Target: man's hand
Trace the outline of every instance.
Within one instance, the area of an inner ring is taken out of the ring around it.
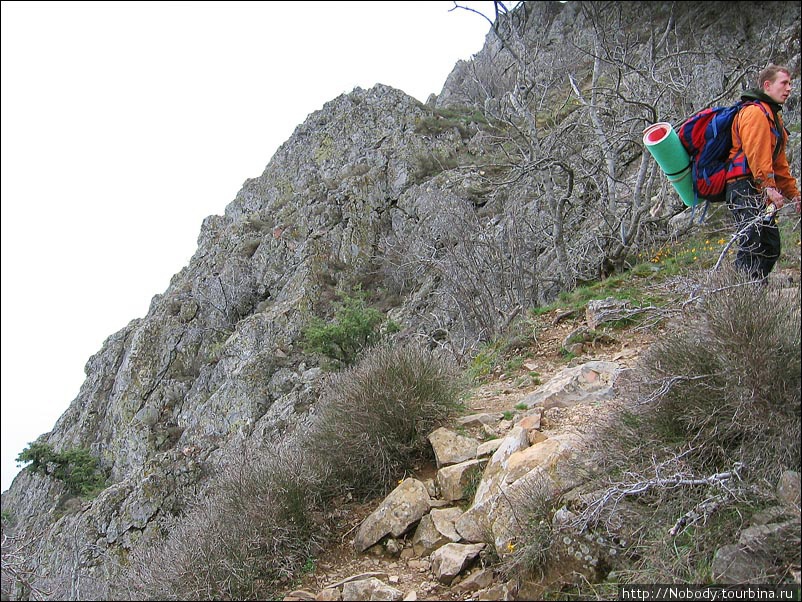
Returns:
[[[800,195],[797,195],[790,201],[794,204],[797,214],[799,214],[802,212],[802,208],[800,199]]]
[[[765,188],[766,200],[767,204],[773,204],[777,210],[781,209],[785,202],[785,198],[777,189],[772,187]]]

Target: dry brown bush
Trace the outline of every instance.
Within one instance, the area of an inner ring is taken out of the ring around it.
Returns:
[[[411,467],[432,453],[427,436],[453,413],[459,402],[459,378],[452,363],[443,356],[415,345],[399,346],[382,345],[366,352],[360,362],[349,370],[333,375],[326,387],[306,446],[320,464],[319,473],[328,475],[332,490],[344,489],[362,497],[387,491]]]

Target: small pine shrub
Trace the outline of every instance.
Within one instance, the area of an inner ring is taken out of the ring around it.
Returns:
[[[327,474],[334,488],[341,487],[366,496],[387,491],[409,467],[432,452],[427,436],[451,415],[458,406],[460,386],[454,366],[435,353],[416,346],[396,346],[382,345],[365,354],[360,362],[348,370],[332,376],[325,388],[309,442],[313,455],[323,462],[320,472]]]
[[[363,295],[357,294],[344,297],[332,321],[327,321],[317,316],[313,317],[302,333],[304,347],[308,352],[317,353],[325,357],[336,367],[346,367],[353,364],[363,349],[379,341],[382,335],[381,326],[385,317],[377,310],[367,306]]]
[[[49,444],[38,442],[33,442],[17,456],[17,463],[25,463],[30,462],[28,468],[37,473],[51,476],[63,482],[70,493],[74,495],[87,496],[94,494],[105,485],[105,477],[96,458],[86,448],[76,448],[62,452],[55,452]]]
[[[54,462],[56,455],[51,446],[45,443],[33,442],[19,454],[16,460],[18,465],[30,462],[28,468],[32,471],[41,474],[46,474],[47,467],[49,463]]]

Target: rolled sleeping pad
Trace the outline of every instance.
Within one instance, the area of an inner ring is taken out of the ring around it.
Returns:
[[[645,146],[666,175],[686,206],[692,207],[702,200],[696,197],[693,187],[690,158],[670,123],[664,122],[658,122],[644,129],[643,140]]]

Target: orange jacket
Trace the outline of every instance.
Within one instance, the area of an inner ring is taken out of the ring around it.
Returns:
[[[758,190],[762,191],[768,187],[778,188],[789,200],[801,194],[791,173],[785,150],[787,141],[787,134],[780,115],[766,102],[761,101],[762,108],[756,104],[750,104],[741,109],[733,121],[732,130],[733,147],[730,153],[730,161],[736,164],[740,154],[745,155],[747,166],[746,173],[752,177]],[[778,135],[781,136],[779,152],[774,153],[778,142]],[[766,115],[773,115],[774,123],[768,120]]]

